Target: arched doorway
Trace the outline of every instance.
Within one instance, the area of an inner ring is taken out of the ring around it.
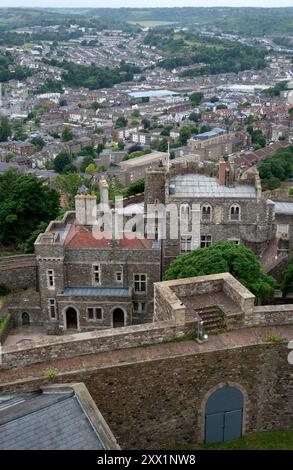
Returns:
[[[117,309],[113,310],[113,326],[114,328],[121,327],[125,326],[125,318],[124,311],[120,308],[115,308]]]
[[[73,307],[68,307],[66,311],[66,328],[68,329],[72,329],[77,330],[78,328],[78,315],[76,309]]]
[[[215,391],[207,400],[205,410],[205,442],[210,443],[226,441],[238,438],[242,436],[244,398],[242,392],[236,387],[225,386]]]
[[[30,317],[28,313],[27,312],[23,312],[22,315],[22,326],[29,326],[30,324]]]

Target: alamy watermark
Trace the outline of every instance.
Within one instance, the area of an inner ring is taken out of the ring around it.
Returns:
[[[123,199],[120,197],[116,197],[114,207],[110,208],[108,204],[100,203],[97,207],[97,213],[95,207],[90,209],[92,221],[92,234],[95,239],[138,239],[162,240],[166,239],[177,240],[182,236],[196,238],[198,237],[200,224],[200,204],[184,204],[178,205],[173,203],[167,204],[147,204],[143,212],[138,206],[134,205],[129,212],[123,205]]]

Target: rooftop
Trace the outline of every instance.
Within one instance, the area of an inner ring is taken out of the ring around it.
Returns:
[[[153,163],[162,160],[162,161],[167,158],[167,153],[165,152],[161,152],[157,151],[138,157],[134,158],[130,158],[129,160],[122,161],[119,165],[121,168],[126,169],[133,167],[141,166]]]
[[[84,385],[79,383],[71,386],[58,386],[32,392],[0,397],[0,449],[5,450],[89,450],[118,449],[117,444],[112,434]]]
[[[198,134],[194,134],[192,137],[193,139],[198,140],[206,140],[217,136],[220,135],[226,134],[226,130],[221,128],[214,128],[213,130],[205,132],[205,133]]]
[[[169,96],[175,96],[180,94],[173,91],[162,89],[160,90],[153,90],[141,91],[131,92],[127,94],[130,96],[130,97],[139,99],[140,98],[162,97]]]
[[[68,296],[83,296],[104,297],[127,297],[130,295],[129,288],[125,287],[76,287],[74,288],[66,288],[63,293],[63,295]]]
[[[187,174],[183,175],[178,175],[170,179],[170,183],[175,186],[175,192],[172,196],[176,197],[189,198],[189,197],[200,198],[239,198],[250,199],[256,197],[256,190],[254,186],[245,184],[237,185],[230,187],[222,185],[219,185],[217,178],[208,176],[201,174]]]
[[[135,238],[131,239],[124,236],[124,238],[115,240],[107,237],[105,232],[105,237],[103,238],[95,237],[92,231],[84,227],[76,227],[73,223],[67,233],[65,241],[65,246],[68,248],[91,248],[104,249],[111,248],[115,247],[123,249],[151,249],[154,247],[153,240]]]
[[[275,213],[277,214],[281,214],[292,215],[293,213],[293,201],[292,203],[288,202],[274,202],[275,208]]]

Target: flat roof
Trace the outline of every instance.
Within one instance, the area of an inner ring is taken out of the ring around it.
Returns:
[[[165,152],[161,152],[157,151],[159,152],[152,152],[148,154],[139,157],[131,158],[131,159],[120,162],[119,165],[121,168],[126,169],[133,167],[141,166],[146,165],[153,162],[162,160],[167,158],[168,154]]]
[[[172,96],[179,95],[179,93],[165,89],[162,89],[158,90],[148,90],[142,91],[130,92],[127,94],[131,97],[136,98],[142,98],[149,97],[147,98],[156,97]]]
[[[199,174],[188,174],[184,175],[178,175],[170,179],[170,183],[175,186],[175,193],[171,195],[171,197],[190,198],[243,198],[256,198],[256,188],[252,185],[238,185],[231,187],[219,185],[217,178]]]

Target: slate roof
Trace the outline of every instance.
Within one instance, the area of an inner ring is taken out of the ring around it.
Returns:
[[[254,186],[244,184],[231,187],[219,185],[217,178],[199,174],[187,174],[183,175],[178,175],[172,178],[171,179],[170,183],[175,186],[175,192],[174,197],[195,198],[246,198],[256,198],[256,190]]]
[[[116,287],[77,287],[73,288],[65,288],[63,295],[68,296],[80,296],[111,297],[128,297],[131,295],[129,289],[130,288]]]
[[[26,394],[2,397],[0,403],[0,450],[99,450],[104,449],[104,446],[91,424],[87,416],[84,412],[76,396],[73,391],[55,392],[51,393],[39,391]]]
[[[292,215],[293,213],[293,203],[287,202],[274,202],[275,206],[275,213],[277,214],[281,214]]]

